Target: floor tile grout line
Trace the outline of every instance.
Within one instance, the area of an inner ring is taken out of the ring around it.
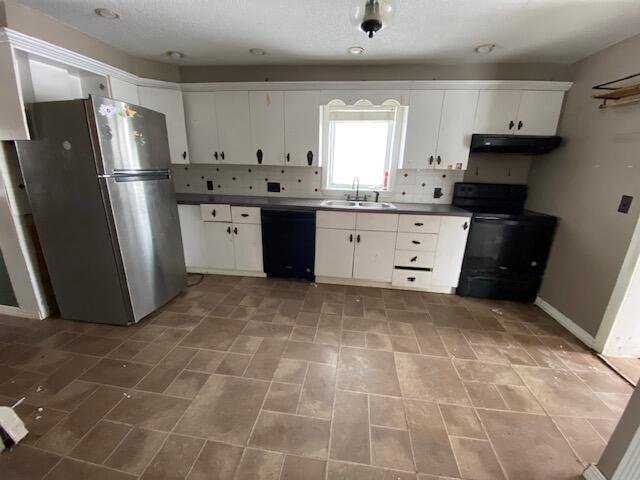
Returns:
[[[337,350],[336,369],[333,392],[333,397],[329,430],[329,437],[327,443],[327,456],[324,480],[329,480],[329,474],[331,458],[331,453],[333,437],[333,433],[335,420],[336,400],[338,392],[338,388],[339,370],[342,359],[342,342],[339,342]],[[341,329],[343,324],[341,319]]]
[[[367,428],[369,440],[369,461],[371,465],[375,465],[373,451],[373,441],[372,434],[371,417],[370,398],[370,394],[366,392],[367,404],[367,421],[368,423]]]
[[[310,367],[309,363],[306,363],[305,373],[303,379],[302,384],[300,384],[300,391],[298,396],[298,400],[296,406],[296,414],[299,414],[300,407],[305,386]]]

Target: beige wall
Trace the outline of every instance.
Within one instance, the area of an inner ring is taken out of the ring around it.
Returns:
[[[73,28],[32,9],[15,3],[11,1],[6,2],[0,2],[0,26],[5,26],[14,30],[37,38],[95,59],[145,78],[173,81],[179,81],[180,76],[178,66],[136,58],[123,51],[110,46]]]
[[[568,94],[559,127],[559,134],[565,138],[565,144],[551,154],[534,160],[529,179],[530,190],[528,208],[561,217],[541,289],[540,296],[592,335],[596,335],[629,244],[640,210],[640,104],[599,110],[597,101],[591,98],[593,85],[612,80],[640,71],[640,36],[636,36],[585,59],[577,64],[573,87]],[[618,204],[623,193],[635,197],[629,214],[617,213]]]
[[[311,65],[289,66],[187,66],[181,68],[181,81],[186,83],[203,82],[273,81],[366,81],[409,80],[529,80],[566,81],[572,79],[573,66],[565,64],[548,64],[508,64],[462,65],[393,64],[381,65]]]

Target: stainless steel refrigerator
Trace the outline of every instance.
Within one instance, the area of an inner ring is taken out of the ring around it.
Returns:
[[[176,296],[186,284],[186,274],[176,201],[173,184],[165,119],[163,114],[137,106],[110,99],[93,96],[88,99],[30,104],[27,108],[32,140],[15,142],[40,243],[60,313],[63,318],[100,323],[125,325],[137,322]]]

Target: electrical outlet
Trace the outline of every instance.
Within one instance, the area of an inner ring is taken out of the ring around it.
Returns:
[[[213,183],[213,181],[209,180],[206,181],[207,190],[211,190],[210,191],[214,190]]]
[[[442,189],[441,187],[435,187],[434,190],[433,197],[437,199],[441,198],[443,196]]]
[[[270,192],[281,192],[281,187],[279,182],[267,182],[267,191]]]
[[[618,210],[616,210],[620,213],[625,213],[625,214],[629,212],[630,208],[633,198],[632,196],[624,195],[622,195],[619,205]]]

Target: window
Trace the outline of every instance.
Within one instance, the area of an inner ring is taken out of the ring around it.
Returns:
[[[334,101],[323,108],[323,161],[324,189],[329,190],[351,190],[355,176],[359,179],[360,190],[368,190],[389,191],[393,174],[398,163],[401,140],[402,124],[405,108],[394,101],[385,102],[382,106],[375,106],[366,101],[360,101],[353,105],[348,106],[339,101]]]

